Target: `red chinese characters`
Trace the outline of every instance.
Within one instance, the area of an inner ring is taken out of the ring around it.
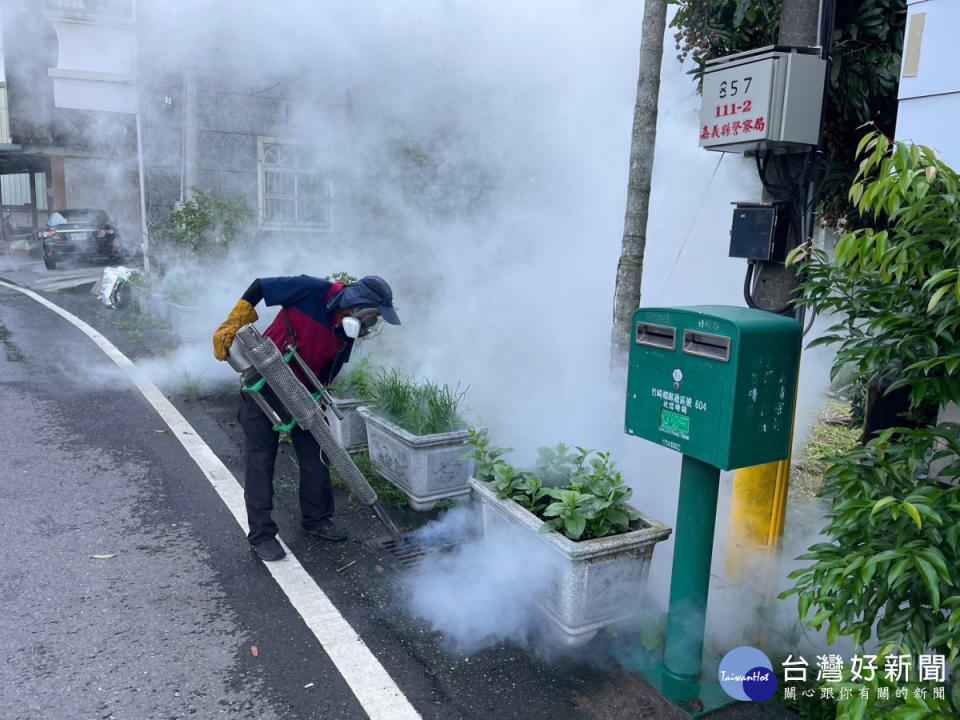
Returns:
[[[719,125],[708,126],[704,125],[700,133],[700,141],[706,141],[707,140],[762,133],[768,128],[764,117],[760,117],[755,119],[737,120]]]

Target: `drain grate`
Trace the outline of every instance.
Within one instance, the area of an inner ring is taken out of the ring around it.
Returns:
[[[408,536],[405,543],[399,544],[390,536],[370,540],[366,544],[379,555],[384,564],[395,570],[402,570],[414,568],[424,561],[444,554],[448,554],[464,543],[470,537],[466,535],[447,535],[431,537],[427,539],[414,536]]]

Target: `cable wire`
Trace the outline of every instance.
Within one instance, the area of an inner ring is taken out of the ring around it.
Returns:
[[[688,228],[673,262],[664,280],[664,283],[657,297],[657,303],[661,297],[668,286],[669,282],[690,237],[700,212],[708,194],[713,181],[719,169],[721,163],[726,153],[720,153],[720,156],[708,181],[707,185],[695,211],[692,217]]]

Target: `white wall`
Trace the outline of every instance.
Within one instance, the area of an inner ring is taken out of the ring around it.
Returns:
[[[938,151],[942,159],[954,168],[960,169],[960,138],[955,129],[956,119],[960,114],[960,64],[958,60],[956,31],[960,26],[960,3],[955,0],[909,0],[908,13],[899,91],[899,106],[896,138],[929,146]],[[915,76],[903,76],[910,62],[910,46],[911,26],[923,15],[923,31],[916,44],[919,54]]]
[[[58,46],[58,66],[48,71],[54,82],[55,104],[59,107],[98,111],[136,113],[136,90],[135,86],[136,60],[135,35],[132,22],[123,20],[79,17],[72,14],[53,10],[47,12],[57,34]]]

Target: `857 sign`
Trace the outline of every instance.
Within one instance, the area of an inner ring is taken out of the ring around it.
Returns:
[[[739,79],[723,80],[720,85],[719,97],[722,101],[730,98],[731,102],[716,106],[716,113],[715,117],[719,118],[739,114],[748,114],[752,112],[753,101],[747,97],[753,79],[751,75]],[[738,95],[743,101],[737,102]]]
[[[707,73],[704,77],[700,129],[700,146],[705,147],[731,145],[764,140],[768,137],[771,75],[772,68],[766,63],[748,63],[730,68]]]

